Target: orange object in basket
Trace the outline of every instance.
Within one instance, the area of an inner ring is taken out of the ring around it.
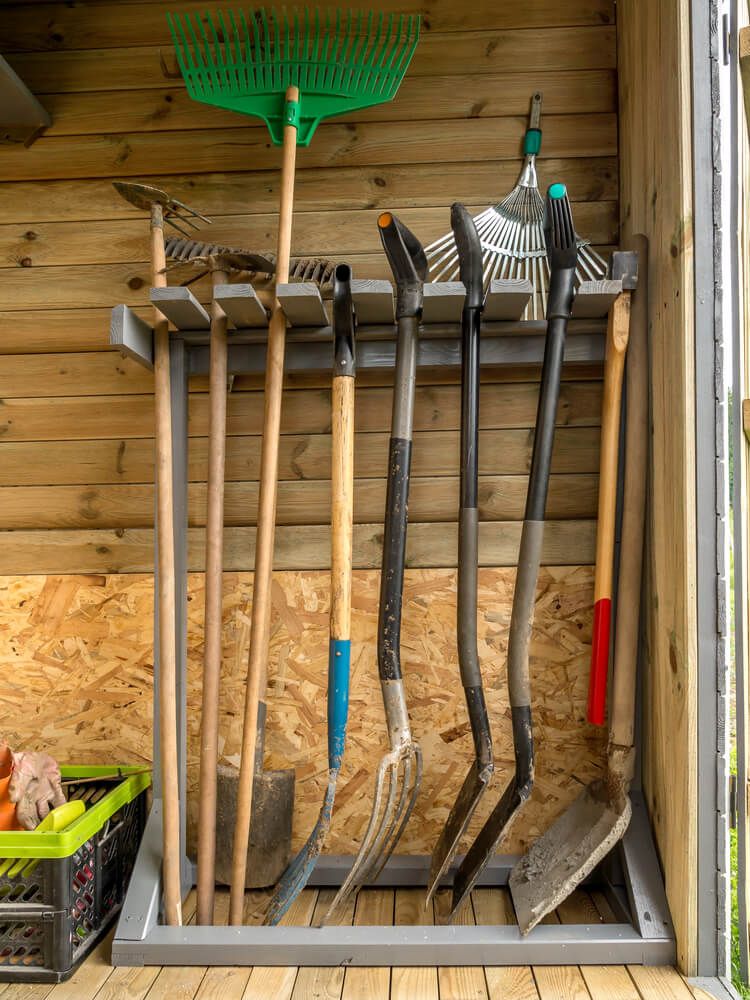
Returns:
[[[13,763],[11,751],[7,744],[0,744],[0,831],[16,831],[24,829],[16,820],[16,805],[9,800],[9,788],[13,767]]]

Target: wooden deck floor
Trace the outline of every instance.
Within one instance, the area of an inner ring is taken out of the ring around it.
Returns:
[[[227,1000],[710,1000],[709,994],[688,984],[675,969],[667,967],[609,966],[411,968],[179,967],[114,968],[110,965],[111,933],[91,954],[69,981],[58,985],[0,984],[0,1000]],[[373,924],[425,924],[446,902],[445,895],[437,897],[433,914],[424,912],[422,890],[370,890],[361,891],[357,900],[341,918],[340,923]],[[508,894],[502,889],[479,889],[472,894],[472,908],[465,909],[464,920],[506,924],[515,922]],[[614,920],[602,894],[578,891],[549,919],[553,922],[573,923]],[[333,895],[328,891],[305,890],[283,921],[292,924],[311,923],[318,909],[327,906]],[[265,909],[266,894],[248,893],[246,922],[259,922]],[[217,922],[226,921],[229,893],[222,892],[217,898]],[[183,916],[189,923],[195,918],[194,892],[187,898]]]

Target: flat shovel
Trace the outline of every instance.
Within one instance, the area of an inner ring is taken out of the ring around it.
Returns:
[[[467,290],[462,313],[461,434],[457,625],[459,665],[475,752],[475,756],[433,851],[426,903],[430,901],[452,861],[470,821],[492,778],[494,767],[491,735],[479,661],[477,640],[478,548],[478,443],[480,331],[483,302],[482,245],[472,217],[463,205],[456,203],[451,208],[451,223],[459,258],[461,280]]]
[[[533,449],[511,617],[508,651],[508,685],[515,760],[515,774],[466,855],[455,876],[449,919],[453,919],[514,822],[531,793],[534,779],[534,755],[529,667],[529,649],[544,531],[544,522],[567,326],[573,302],[577,252],[577,241],[565,185],[554,183],[547,192],[544,228],[550,272],[550,287],[547,305],[547,329]]]
[[[631,333],[626,375],[627,405],[625,440],[625,477],[614,661],[614,674],[606,777],[590,783],[571,806],[532,847],[512,870],[509,883],[521,933],[525,934],[568,897],[625,834],[631,815],[629,789],[634,767],[634,720],[636,679],[648,447],[647,297],[644,289],[636,292],[630,305],[630,291],[625,290],[613,305],[607,341],[617,334],[613,327],[630,319]],[[631,254],[629,273],[635,276],[637,267],[646,273],[646,239],[637,236],[638,254]]]

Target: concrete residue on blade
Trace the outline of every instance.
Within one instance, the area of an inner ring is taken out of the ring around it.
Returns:
[[[567,897],[590,873],[622,837],[629,822],[631,813],[630,800],[625,798],[623,811],[617,811],[612,807],[606,787],[603,782],[594,782],[584,790],[576,801],[534,845],[512,870],[509,884],[521,931],[525,934]]]

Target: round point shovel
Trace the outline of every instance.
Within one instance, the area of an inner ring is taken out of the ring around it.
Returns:
[[[472,217],[463,205],[456,203],[451,208],[451,222],[459,257],[461,279],[467,291],[462,314],[461,434],[457,626],[459,666],[475,750],[475,756],[436,845],[433,851],[426,903],[430,901],[452,861],[470,821],[491,780],[494,768],[491,733],[482,682],[477,644],[478,542],[478,437],[480,332],[483,301],[481,242]]]

